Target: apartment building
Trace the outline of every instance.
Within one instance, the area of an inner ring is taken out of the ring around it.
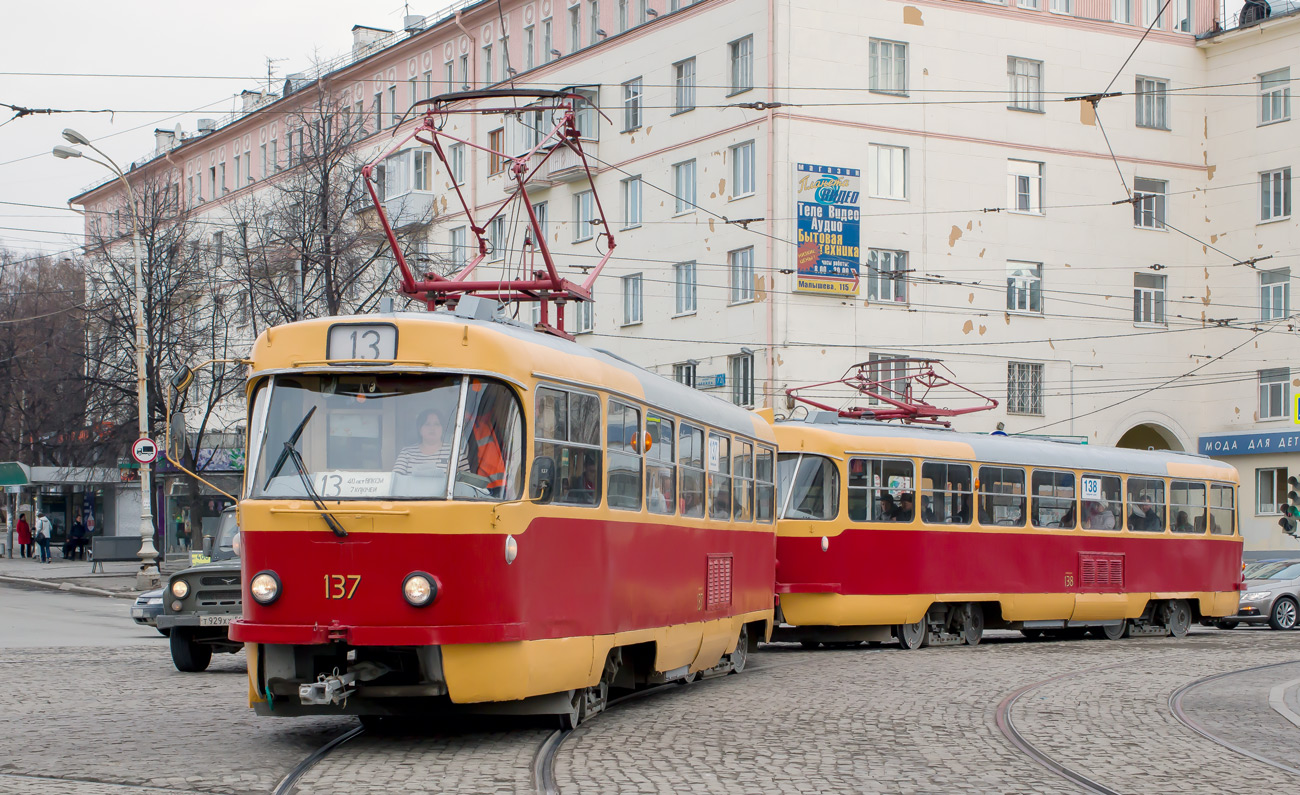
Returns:
[[[584,110],[578,122],[618,247],[589,304],[569,313],[568,330],[578,338],[734,402],[786,411],[785,388],[835,378],[856,362],[871,361],[883,377],[896,357],[939,357],[961,382],[1000,401],[998,409],[961,418],[962,429],[1074,437],[1088,443],[1180,449],[1230,457],[1242,472],[1241,517],[1250,550],[1296,550],[1276,526],[1286,475],[1299,472],[1297,327],[1291,302],[1298,232],[1291,216],[1291,172],[1300,150],[1291,115],[1291,74],[1300,75],[1300,15],[1283,3],[1263,21],[1208,0],[746,0],[493,0],[463,3],[443,16],[409,19],[406,32],[355,28],[353,52],[198,135],[171,142],[136,171],[171,174],[195,222],[222,231],[223,208],[293,172],[294,131],[284,120],[311,86],[366,125],[363,156],[382,152],[413,101],[455,90],[513,85],[580,90],[600,111]],[[451,268],[468,260],[474,235],[445,199],[454,181],[480,209],[507,198],[505,162],[464,146],[451,154],[451,171],[416,146],[384,163],[385,201],[435,213],[420,253]],[[575,274],[601,256],[587,187],[559,160],[529,188],[558,259]],[[458,122],[466,139],[516,153],[531,143],[525,116]],[[501,273],[517,259],[523,226],[502,221],[489,230],[496,256],[480,268]],[[108,182],[73,199],[90,210],[110,213],[122,199]]]

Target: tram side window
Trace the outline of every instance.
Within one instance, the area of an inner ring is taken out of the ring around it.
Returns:
[[[512,390],[504,384],[470,377],[466,394],[461,446],[456,459],[458,464],[453,487],[453,497],[457,499],[519,499],[522,495],[523,469],[523,423],[517,400]]]
[[[1025,475],[1024,470],[1017,468],[982,466],[979,470],[978,514],[980,523],[1007,526],[1023,527],[1025,523]]]
[[[882,459],[852,458],[849,462],[848,491],[848,513],[851,521],[910,522],[915,518],[914,493],[914,463],[907,459]]]
[[[1206,486],[1204,483],[1174,480],[1170,485],[1170,529],[1174,532],[1204,534],[1206,530],[1207,500]]]
[[[708,441],[709,517],[713,519],[728,520],[731,514],[731,479],[730,437],[710,432]]]
[[[774,483],[774,450],[764,447],[759,447],[756,454],[755,475],[756,484],[755,511],[758,521],[766,523],[772,523],[774,516],[775,488]]]
[[[754,461],[753,444],[737,440],[736,445],[736,454],[734,460],[733,504],[734,520],[740,522],[749,522],[753,520],[754,480]]]
[[[1235,491],[1231,486],[1212,484],[1210,496],[1210,533],[1217,535],[1233,535],[1235,527],[1235,503],[1234,499]]]
[[[542,387],[536,390],[535,457],[549,457],[555,462],[556,474],[553,503],[592,506],[601,503],[601,449],[599,444],[600,402],[595,396]]]
[[[649,441],[649,445],[646,451],[646,499],[648,509],[651,513],[673,515],[677,504],[676,493],[674,442],[674,420],[647,413],[646,424],[646,435]]]
[[[1095,530],[1113,530],[1122,529],[1123,503],[1121,495],[1121,483],[1119,477],[1084,473],[1081,490],[1085,496],[1094,492],[1101,498],[1095,500],[1085,498],[1083,502],[1082,525],[1084,529]]]
[[[611,399],[608,406],[607,430],[608,468],[609,472],[608,493],[608,503],[611,508],[640,511],[642,487],[642,461],[640,451],[644,444],[640,429],[641,410]]]
[[[1165,528],[1165,485],[1163,480],[1131,477],[1127,479],[1127,496],[1129,507],[1127,526],[1130,531],[1153,532],[1163,532]]]
[[[704,433],[702,429],[683,423],[679,427],[678,442],[678,460],[681,474],[680,499],[681,515],[685,517],[703,517],[705,509],[704,492],[705,475],[704,468]]]
[[[784,519],[831,520],[838,518],[839,480],[838,471],[833,462],[824,457],[798,454],[780,454],[778,458],[778,475],[783,503],[783,508],[780,517]]]
[[[1040,528],[1062,528],[1073,529],[1076,525],[1075,476],[1073,472],[1046,470],[1035,470],[1030,477],[1033,495],[1031,508],[1034,526]]]
[[[923,462],[921,481],[925,493],[921,509],[923,522],[934,523],[970,524],[971,520],[971,469],[970,465],[932,462]]]

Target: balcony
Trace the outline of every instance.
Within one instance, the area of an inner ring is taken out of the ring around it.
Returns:
[[[545,155],[545,152],[537,152],[529,160],[525,174],[525,189],[530,192],[547,189],[553,184],[549,178],[548,169],[551,164],[549,162],[540,169],[535,168]],[[510,165],[507,161],[505,171],[492,178],[500,180],[502,192],[512,195],[517,191],[517,182],[509,175]]]
[[[431,222],[434,215],[434,196],[432,192],[413,191],[408,193],[384,200],[384,206],[385,212],[394,230],[403,230]]]

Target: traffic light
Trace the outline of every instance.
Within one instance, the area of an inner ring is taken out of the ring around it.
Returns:
[[[1300,480],[1295,476],[1290,476],[1287,482],[1291,489],[1287,495],[1288,502],[1282,506],[1283,517],[1279,520],[1279,525],[1285,533],[1294,537],[1300,537]]]

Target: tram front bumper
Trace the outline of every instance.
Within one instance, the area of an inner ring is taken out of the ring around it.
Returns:
[[[423,646],[521,641],[525,639],[525,625],[521,623],[487,624],[467,626],[369,626],[258,624],[240,620],[230,625],[230,636],[233,641],[271,645],[320,645],[333,642],[343,642],[352,646]]]

